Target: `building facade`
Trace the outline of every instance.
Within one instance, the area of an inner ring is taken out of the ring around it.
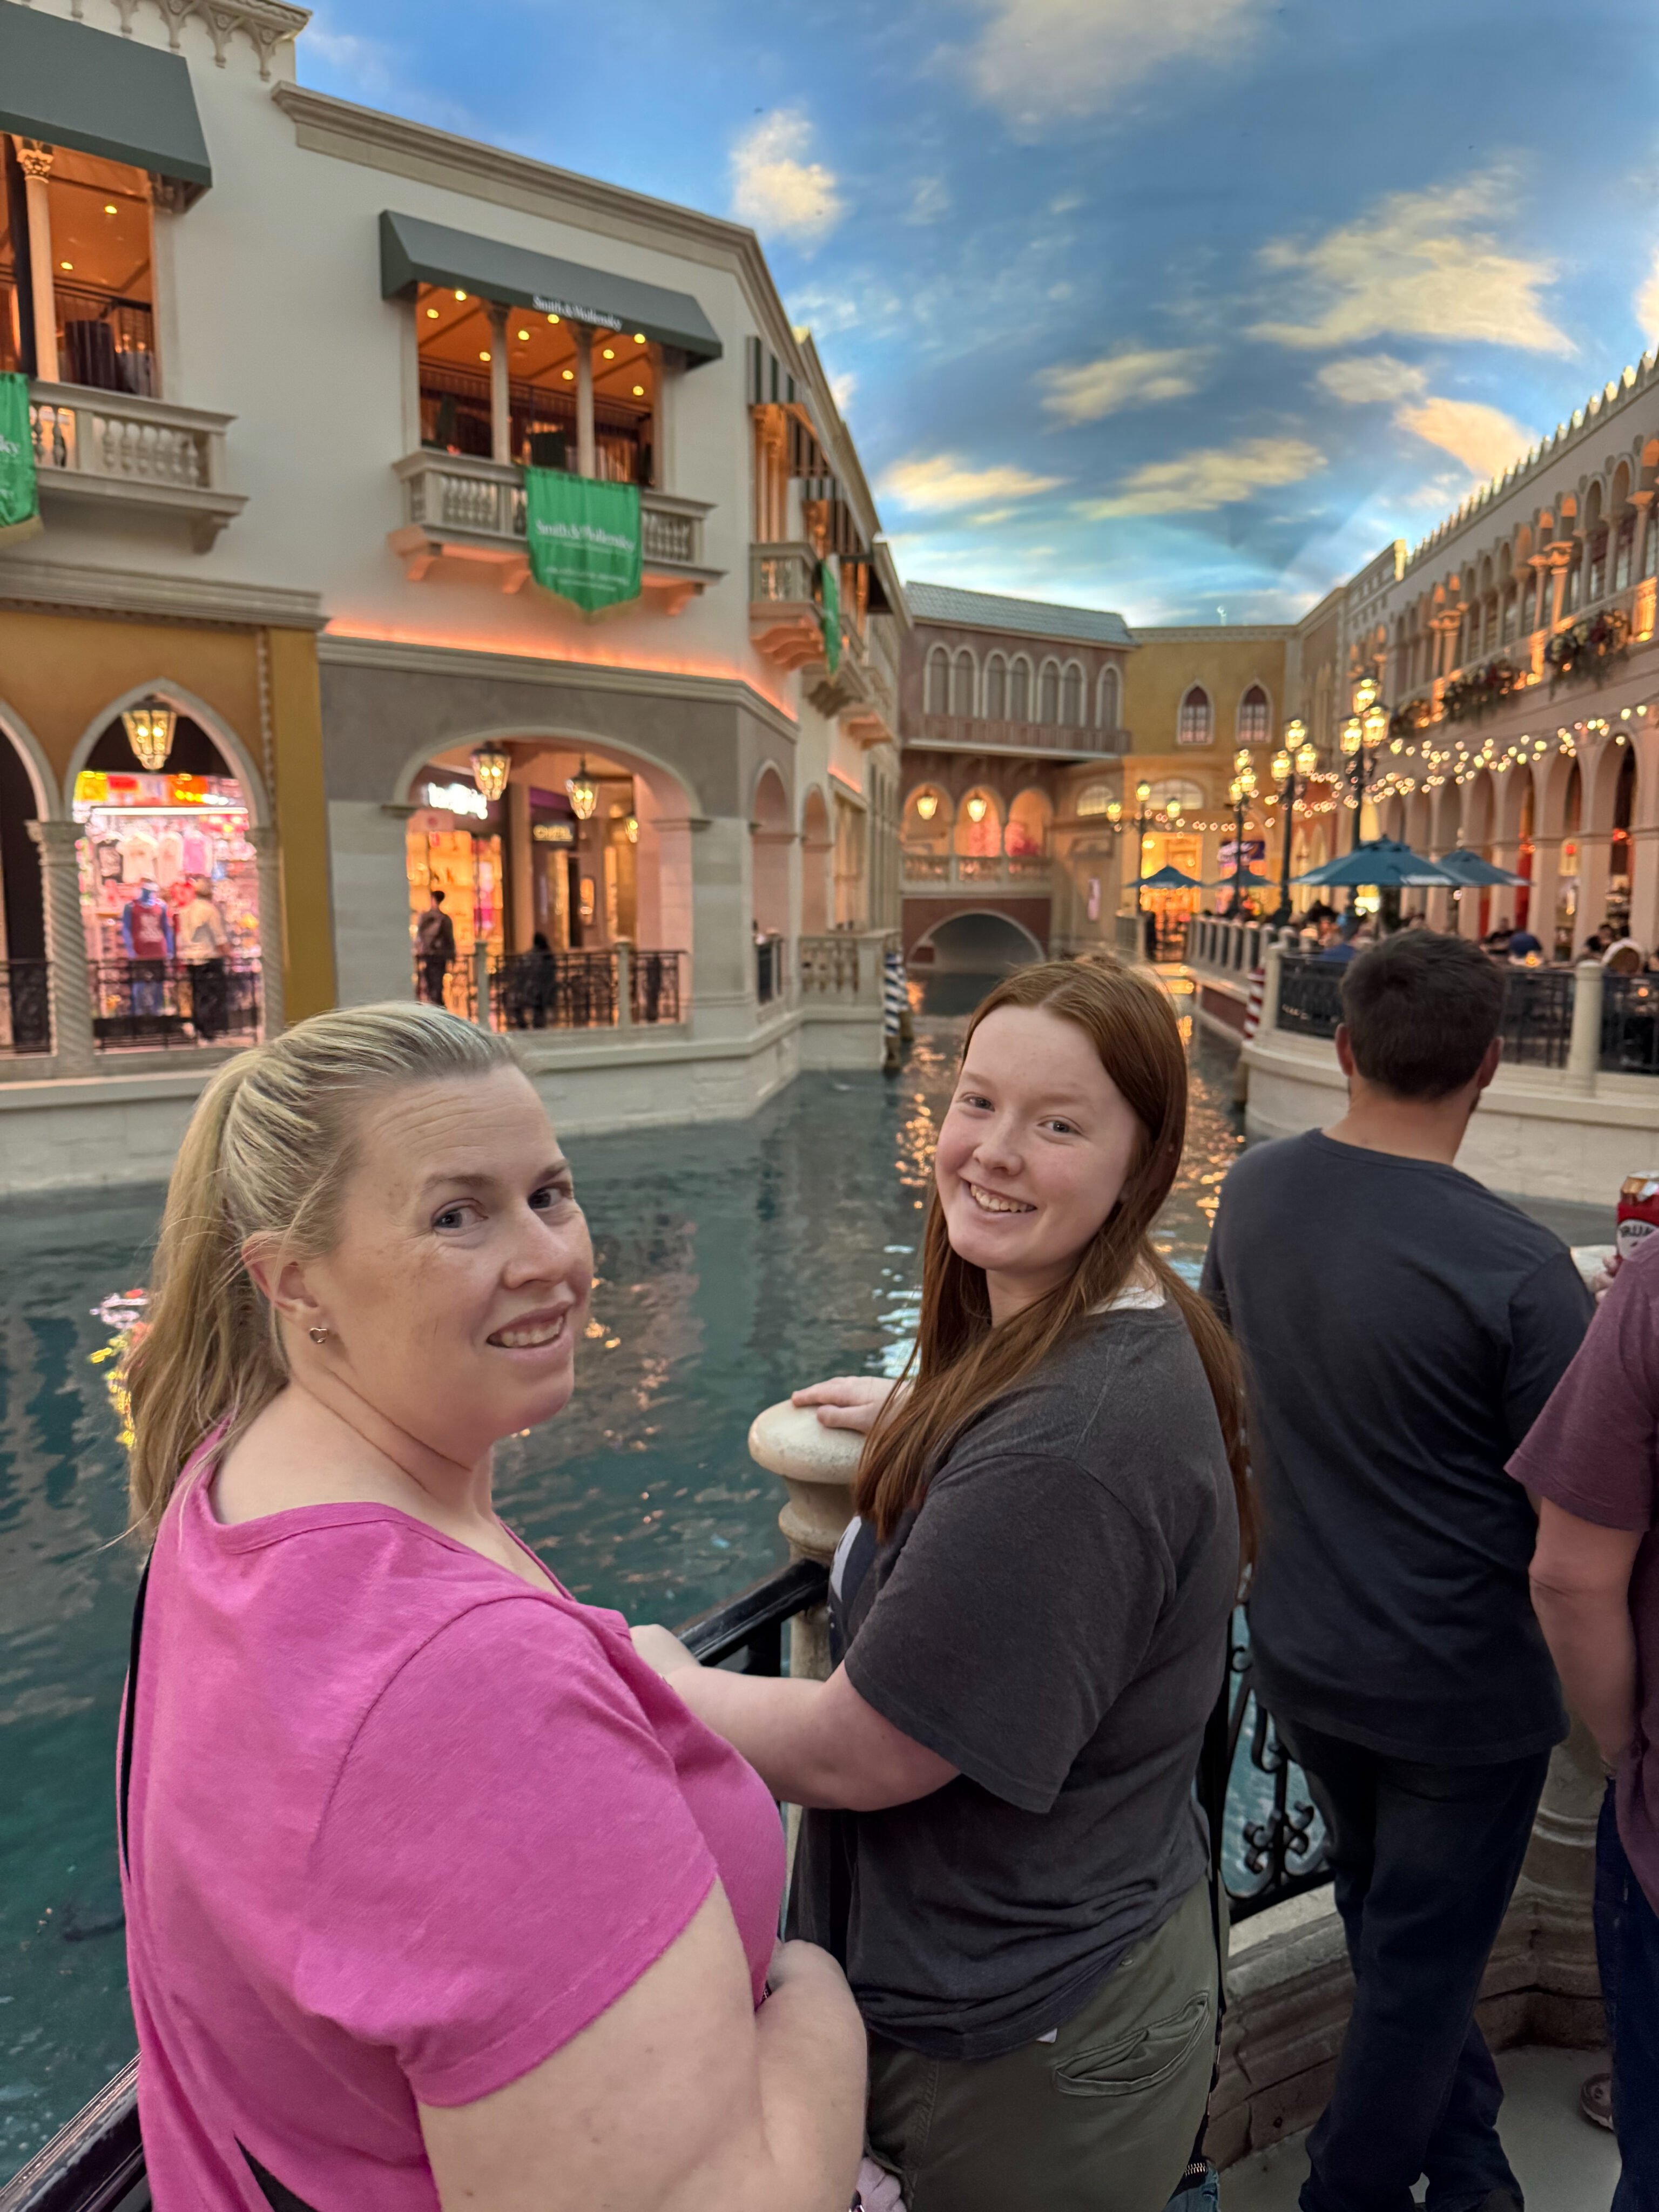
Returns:
[[[78,1084],[92,1127],[109,1127],[110,1083],[158,1108],[137,1158],[35,1164],[47,1181],[162,1168],[208,1061],[245,1036],[317,1008],[425,993],[524,1029],[532,1071],[568,1127],[745,1111],[804,1064],[879,1057],[879,941],[899,922],[897,687],[907,612],[871,495],[812,348],[793,334],[754,236],[741,228],[305,90],[293,75],[305,11],[275,0],[190,0],[155,16],[115,0],[0,0],[0,61],[10,115],[0,260],[0,368],[27,376],[42,530],[0,543],[0,834],[11,1052],[0,1054],[0,1109]],[[526,469],[637,490],[641,590],[590,615],[531,576]],[[185,839],[229,927],[240,1027],[192,1021],[188,978],[131,975],[134,889],[160,867],[163,903],[183,896]],[[166,765],[146,771],[121,719],[136,708],[175,716]],[[441,890],[454,957],[417,963],[415,939]],[[110,978],[125,988],[125,1026],[106,1011]]]
[[[1106,797],[1117,790],[1116,765],[1128,741],[1124,725],[1125,680],[1134,643],[1119,616],[916,582],[906,587],[912,623],[901,661],[900,717],[903,749],[902,938],[907,961],[917,973],[975,972],[1112,940],[1115,908],[1108,870],[1094,864],[1094,836],[1106,834]]]

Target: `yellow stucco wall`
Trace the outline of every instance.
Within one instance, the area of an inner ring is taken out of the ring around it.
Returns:
[[[33,610],[0,609],[0,720],[25,750],[31,737],[59,796],[59,811],[68,811],[67,770],[83,736],[102,731],[120,702],[146,690],[199,704],[239,745],[263,785],[278,833],[283,885],[283,961],[288,1019],[293,1021],[334,1003],[334,980],[319,690],[313,637],[305,629],[268,630],[269,759],[260,702],[260,632],[252,628],[212,628]]]
[[[1198,763],[1214,758],[1230,763],[1236,746],[1237,706],[1252,684],[1260,684],[1268,695],[1270,739],[1276,743],[1288,710],[1285,705],[1285,653],[1288,633],[1243,634],[1218,625],[1214,631],[1183,630],[1165,635],[1155,630],[1137,632],[1138,648],[1129,656],[1125,682],[1124,720],[1133,735],[1135,754],[1177,755]],[[1215,740],[1209,747],[1176,745],[1180,702],[1194,683],[1201,684],[1211,696]]]

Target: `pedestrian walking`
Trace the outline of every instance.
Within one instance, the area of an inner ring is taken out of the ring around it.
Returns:
[[[429,904],[418,918],[415,944],[419,983],[419,997],[426,1003],[441,1006],[444,1004],[444,979],[457,954],[453,923],[444,909],[445,893],[435,888],[431,890]]]
[[[997,987],[976,1013],[939,1141],[925,1244],[918,1352],[906,1382],[844,1377],[796,1395],[827,1424],[867,1432],[855,1509],[830,1577],[836,1672],[829,1682],[770,1681],[696,1667],[664,1630],[635,1632],[690,1706],[805,1813],[795,1876],[795,1924],[843,1960],[870,2035],[869,2147],[922,2212],[1161,2212],[1184,2173],[1206,2102],[1215,2053],[1218,1944],[1205,1825],[1192,1789],[1204,1728],[1222,1683],[1241,1553],[1241,1390],[1234,1350],[1210,1310],[1159,1257],[1151,1235],[1182,1158],[1187,1069],[1173,1003],[1144,970],[1085,959],[1031,967]]]
[[[1566,1731],[1557,1677],[1528,1595],[1533,1516],[1504,1468],[1577,1348],[1592,1309],[1571,1255],[1556,1237],[1454,1165],[1469,1119],[1498,1066],[1505,975],[1470,941],[1413,931],[1358,957],[1344,975],[1337,1054],[1350,1088],[1347,1110],[1334,1125],[1246,1152],[1226,1177],[1203,1285],[1236,1332],[1249,1378],[1251,1463],[1262,1491],[1264,1537],[1248,1608],[1257,1683],[1286,1747],[1304,1769],[1326,1826],[1357,1991],[1331,2099],[1310,2139],[1303,2212],[1404,2212],[1423,2172],[1437,2212],[1509,2212],[1522,2197],[1496,2130],[1502,2089],[1473,2014],[1482,1972],[1520,1869],[1553,1746]]]
[[[1510,1465],[1538,1505],[1540,1524],[1530,1574],[1534,1603],[1571,1705],[1593,1734],[1609,1772],[1597,1833],[1595,1917],[1598,1959],[1613,2057],[1613,2115],[1623,2168],[1612,2212],[1659,2212],[1659,1240],[1650,1240],[1620,1267],[1577,1355]]]

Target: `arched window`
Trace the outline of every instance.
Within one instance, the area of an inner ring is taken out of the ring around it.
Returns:
[[[1239,745],[1266,744],[1269,732],[1269,704],[1267,694],[1260,684],[1253,684],[1245,693],[1240,705],[1237,720],[1237,742]]]
[[[1119,727],[1121,690],[1119,673],[1115,666],[1109,665],[1103,671],[1099,680],[1097,726],[1103,731],[1115,731]]]
[[[948,712],[949,656],[942,647],[936,646],[930,650],[927,659],[923,709],[926,713],[942,714]]]
[[[1634,509],[1627,509],[1620,519],[1617,533],[1613,586],[1615,591],[1625,590],[1632,581],[1635,544],[1636,515]]]
[[[1010,860],[1033,861],[1046,854],[1052,808],[1048,798],[1041,791],[1028,789],[1017,795],[1011,806],[1004,836],[1004,852]]]
[[[1098,781],[1085,784],[1077,794],[1073,811],[1079,817],[1103,817],[1106,815],[1116,795],[1112,786],[1106,781]]]
[[[951,714],[959,717],[971,717],[975,714],[975,664],[970,653],[964,649],[958,652],[952,665],[951,678]]]
[[[1029,722],[1031,719],[1030,705],[1031,672],[1030,663],[1022,654],[1011,665],[1010,684],[1009,720],[1017,722]]]
[[[1007,696],[1007,665],[1002,653],[993,653],[988,659],[985,670],[985,718],[990,720],[1001,721],[1008,718]]]
[[[1041,725],[1052,726],[1059,720],[1060,688],[1060,670],[1057,663],[1052,659],[1043,661],[1040,671],[1036,720]]]
[[[1177,742],[1184,745],[1209,744],[1212,740],[1212,711],[1209,696],[1201,685],[1193,685],[1182,701],[1178,719]]]
[[[1081,728],[1084,725],[1085,673],[1079,664],[1072,661],[1066,665],[1062,677],[1060,720],[1065,727]]]

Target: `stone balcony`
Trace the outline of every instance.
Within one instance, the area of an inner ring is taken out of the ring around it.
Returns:
[[[1102,730],[966,715],[925,713],[920,718],[917,730],[905,732],[905,744],[926,750],[959,750],[981,755],[1044,756],[1079,762],[1121,757],[1129,750],[1133,735],[1126,730]]]
[[[393,471],[403,487],[405,520],[387,538],[412,582],[425,580],[441,560],[493,564],[503,592],[516,592],[529,579],[523,471],[514,465],[422,449],[394,463]],[[644,594],[657,611],[673,614],[726,572],[704,563],[704,520],[713,504],[643,489],[641,495]]]
[[[196,551],[205,552],[246,503],[246,496],[226,487],[225,433],[234,417],[150,398],[64,384],[37,381],[31,383],[29,415],[39,493],[44,509],[74,500],[87,512],[91,502],[103,502],[106,514],[118,509],[184,521]]]
[[[907,849],[902,854],[902,876],[904,897],[958,894],[962,890],[1042,896],[1048,893],[1053,887],[1053,862],[1047,854],[965,856],[954,853]]]
[[[755,543],[750,551],[750,625],[751,643],[763,657],[787,672],[823,660],[823,644],[818,604],[812,591],[818,563],[815,550],[808,544]]]

